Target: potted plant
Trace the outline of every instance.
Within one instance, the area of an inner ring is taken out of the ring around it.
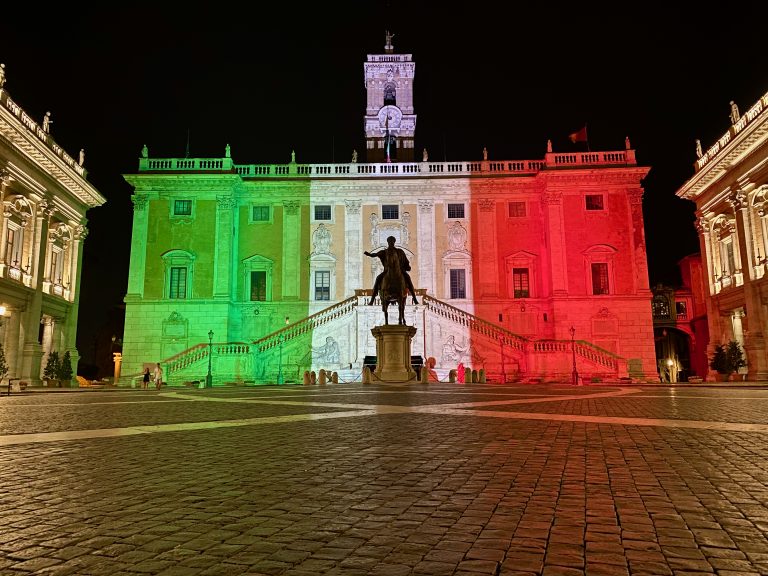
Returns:
[[[737,341],[732,340],[728,342],[726,349],[726,358],[729,377],[730,380],[735,379],[735,376],[739,369],[747,365],[742,349]]]
[[[49,354],[46,365],[44,369],[43,376],[47,382],[47,386],[50,387],[55,383],[59,386],[58,377],[59,367],[60,363],[58,353],[57,351],[51,351]]]
[[[64,382],[66,387],[70,387],[73,374],[71,356],[69,351],[65,351],[65,352],[58,365],[56,374],[60,387]]]
[[[716,371],[718,381],[722,381],[724,379],[724,375],[728,374],[728,365],[725,345],[717,344],[714,349],[714,351],[709,365],[712,370]]]

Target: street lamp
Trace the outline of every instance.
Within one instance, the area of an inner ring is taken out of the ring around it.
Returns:
[[[213,384],[212,383],[211,360],[212,360],[212,340],[214,334],[212,330],[209,330],[208,334],[209,340],[209,348],[208,367],[208,371],[206,377],[205,388],[212,388]]]
[[[277,384],[281,386],[284,382],[284,379],[282,367],[282,353],[283,343],[285,339],[285,334],[283,330],[279,335],[279,367],[277,379]],[[289,323],[289,316],[285,316],[285,321],[286,327]]]
[[[578,380],[579,378],[576,366],[575,345],[575,327],[572,326],[569,330],[571,336],[572,344],[572,385],[578,385]]]
[[[501,359],[501,363],[502,375],[503,383],[506,383],[505,358],[504,360],[504,338],[503,334],[499,336]]]

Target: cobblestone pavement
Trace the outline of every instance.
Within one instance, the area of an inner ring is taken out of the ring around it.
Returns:
[[[546,575],[768,575],[768,388],[500,386],[446,384],[394,387],[355,385],[295,386],[203,390],[35,392],[0,398],[0,574],[144,576],[289,575]]]

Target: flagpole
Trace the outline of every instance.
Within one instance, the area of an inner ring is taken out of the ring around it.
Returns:
[[[585,136],[587,145],[587,150],[588,152],[592,151],[590,149],[588,138],[588,134],[587,125],[585,122],[584,128],[585,132]]]

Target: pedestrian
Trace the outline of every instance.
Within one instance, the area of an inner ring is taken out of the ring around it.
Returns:
[[[163,372],[159,363],[158,362],[154,371],[154,377],[156,389],[160,390],[163,382],[162,377]]]
[[[142,388],[144,390],[148,389],[148,385],[150,380],[150,372],[148,367],[147,366],[143,375]]]

